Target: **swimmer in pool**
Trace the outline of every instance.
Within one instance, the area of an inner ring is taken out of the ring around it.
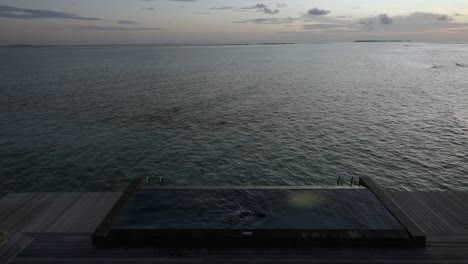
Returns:
[[[267,216],[269,214],[265,211],[259,210],[254,211],[250,210],[237,210],[235,213],[236,216],[240,218],[255,217],[262,218]]]

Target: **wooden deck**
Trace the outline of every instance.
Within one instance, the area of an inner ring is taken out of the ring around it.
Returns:
[[[427,247],[415,248],[366,247],[299,247],[263,248],[259,247],[229,248],[156,248],[122,249],[93,249],[90,235],[101,221],[119,197],[121,193],[25,193],[9,194],[0,199],[0,229],[7,232],[9,240],[7,244],[0,248],[0,263],[200,263],[204,262],[211,263],[464,263],[468,263],[468,192],[414,192],[400,191],[387,193],[427,234]]]

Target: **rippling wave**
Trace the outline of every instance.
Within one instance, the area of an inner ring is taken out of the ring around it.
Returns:
[[[165,177],[172,185],[293,185],[334,184],[338,175],[349,181],[350,177],[371,176],[386,188],[403,189],[447,189],[468,190],[468,68],[459,66],[468,64],[468,45],[380,43],[344,43],[321,45],[205,47],[119,47],[95,49],[40,48],[0,49],[0,87],[2,95],[0,99],[0,192],[17,191],[98,191],[122,189],[131,178],[139,176]]]

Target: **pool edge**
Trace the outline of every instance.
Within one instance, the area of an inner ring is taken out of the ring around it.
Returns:
[[[117,217],[121,210],[127,203],[134,194],[143,183],[144,178],[143,177],[139,178],[136,178],[131,181],[124,192],[120,195],[119,199],[118,199],[92,234],[92,240],[94,245],[98,245],[106,243],[105,239],[112,226],[113,222],[117,219]]]
[[[387,209],[400,223],[406,230],[410,235],[413,241],[416,245],[424,246],[426,242],[426,234],[418,224],[409,216],[405,212],[394,200],[369,177],[360,177],[359,181],[359,185],[366,187],[378,198]]]

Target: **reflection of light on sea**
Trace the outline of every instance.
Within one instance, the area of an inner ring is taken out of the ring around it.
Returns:
[[[298,208],[311,208],[316,207],[322,204],[324,201],[323,197],[317,194],[302,192],[291,192],[288,197],[287,201],[290,206]]]

